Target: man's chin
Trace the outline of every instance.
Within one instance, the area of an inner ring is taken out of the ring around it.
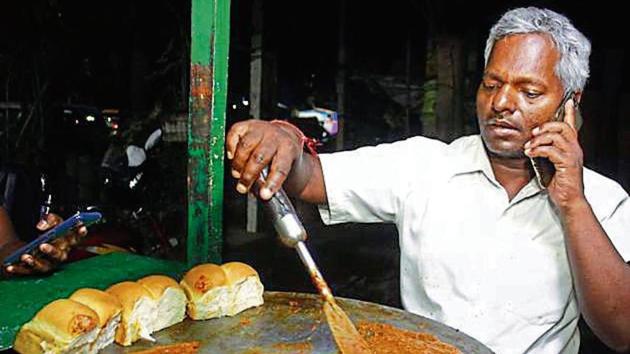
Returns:
[[[521,146],[515,146],[512,144],[489,144],[484,140],[484,145],[489,155],[495,157],[510,159],[519,159],[526,158],[524,151]]]
[[[526,158],[526,156],[522,150],[518,151],[504,150],[493,150],[489,149],[487,150],[490,156],[507,159],[521,159]]]

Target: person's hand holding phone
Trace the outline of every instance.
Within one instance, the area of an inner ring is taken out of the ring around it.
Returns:
[[[74,229],[64,236],[56,239],[49,243],[44,243],[38,246],[38,251],[31,254],[25,254],[21,256],[20,262],[4,267],[5,274],[10,275],[23,275],[47,273],[51,271],[60,263],[66,260],[69,252],[87,233],[87,229],[84,225]],[[44,216],[37,225],[37,229],[41,231],[46,231],[61,223],[63,220],[60,216],[51,213]],[[22,241],[12,242],[11,247],[7,250],[7,255],[26,244]]]
[[[576,202],[585,200],[584,194],[582,168],[583,170],[583,152],[579,144],[576,123],[576,107],[573,99],[568,99],[564,106],[564,118],[560,121],[551,121],[544,123],[532,131],[534,137],[525,144],[525,154],[532,158],[542,157],[547,159],[555,166],[555,173],[547,188],[551,199],[561,212],[566,211],[569,207],[577,205]]]

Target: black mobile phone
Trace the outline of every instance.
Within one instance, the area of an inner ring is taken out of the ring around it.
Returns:
[[[549,159],[540,157],[529,158],[536,176],[537,182],[542,189],[546,189],[549,185],[555,173],[555,168],[553,164]],[[575,92],[568,92],[563,98],[558,108],[557,108],[552,121],[564,121],[565,117],[565,105],[569,100],[573,100],[575,107],[576,129],[580,129],[582,122],[582,117],[575,99]]]
[[[79,212],[65,220],[50,230],[47,231],[34,240],[15,251],[3,261],[3,267],[20,261],[23,254],[38,252],[39,245],[50,242],[60,237],[67,235],[72,229],[81,225],[88,226],[98,222],[102,217],[101,213],[94,211],[87,212]]]

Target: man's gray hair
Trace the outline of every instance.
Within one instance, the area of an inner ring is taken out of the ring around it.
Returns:
[[[556,65],[555,72],[563,84],[565,92],[578,91],[583,91],[584,87],[589,76],[589,57],[591,50],[591,45],[588,39],[579,31],[573,25],[568,18],[551,10],[532,7],[514,9],[505,13],[492,28],[486,43],[484,57],[486,66],[496,41],[509,35],[535,33],[547,34],[551,37],[560,55],[560,59]]]

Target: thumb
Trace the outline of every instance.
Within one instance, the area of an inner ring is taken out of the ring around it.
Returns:
[[[60,223],[61,219],[59,216],[53,213],[49,213],[49,214],[44,215],[42,219],[40,220],[36,226],[40,231],[44,231],[50,229],[50,228],[55,226]]]
[[[38,223],[37,222],[36,228],[40,230],[40,231],[44,231],[51,227],[50,226],[48,222],[44,216]]]

